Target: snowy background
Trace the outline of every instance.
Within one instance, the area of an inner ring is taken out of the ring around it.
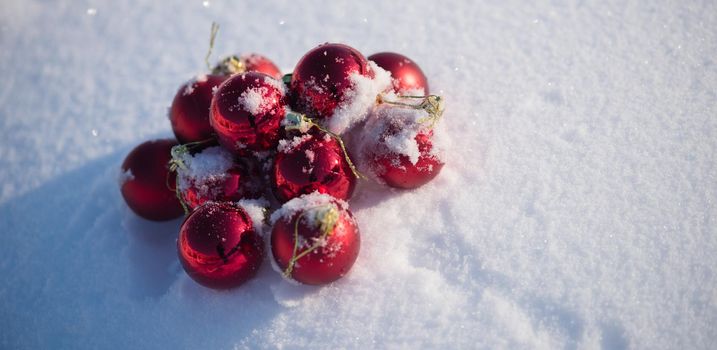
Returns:
[[[280,347],[417,348],[715,349],[717,341],[717,2],[546,1],[535,4],[519,1],[457,2],[413,1],[350,2],[238,1],[38,1],[2,0],[0,10],[0,348],[276,348]],[[130,149],[148,139],[172,135],[165,112],[180,84],[202,71],[211,21],[221,24],[214,56],[251,51],[266,54],[287,72],[308,49],[326,41],[347,43],[366,54],[389,50],[404,53],[422,66],[434,91],[448,98],[443,128],[451,139],[446,168],[435,181],[416,191],[391,191],[365,185],[350,204],[363,231],[362,251],[351,273],[338,283],[322,288],[289,286],[265,263],[258,277],[235,291],[217,292],[194,284],[178,266],[174,243],[180,220],[157,224],[138,219],[123,203],[116,180],[118,167]]]

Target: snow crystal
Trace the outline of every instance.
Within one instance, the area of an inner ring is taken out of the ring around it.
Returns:
[[[193,93],[195,89],[195,81],[190,81],[185,84],[183,95],[189,95]]]
[[[120,170],[119,174],[118,175],[118,182],[120,186],[121,186],[128,181],[134,180],[134,176],[131,170],[132,169],[128,169],[124,171]]]
[[[193,93],[197,86],[197,83],[205,82],[208,80],[208,76],[205,74],[199,74],[185,84],[185,86],[183,94],[185,95],[189,95]]]
[[[270,101],[267,101],[263,96],[269,93],[267,87],[261,87],[259,88],[252,88],[245,91],[240,95],[238,99],[239,103],[243,108],[246,111],[254,115],[257,115],[265,111],[270,105]]]
[[[277,90],[281,92],[283,96],[286,92],[286,86],[281,80],[268,76],[264,78],[264,82],[272,87]]]
[[[205,74],[199,74],[194,77],[195,81],[200,83],[205,82],[208,80],[208,76]]]
[[[313,136],[310,134],[303,134],[299,136],[296,136],[289,140],[285,139],[280,140],[277,147],[277,151],[283,153],[288,153],[292,151],[296,147],[303,143],[303,142],[312,138]]]
[[[312,151],[308,149],[305,152],[305,154],[309,162],[309,163],[313,163],[313,162],[315,158],[315,153]]]
[[[369,60],[369,68],[373,71],[375,76],[372,78],[356,73],[351,74],[350,79],[352,87],[346,94],[342,103],[338,105],[334,113],[326,122],[326,127],[331,131],[337,134],[341,134],[347,131],[355,125],[363,121],[375,105],[377,96],[381,93],[390,90],[392,86],[392,82],[390,73],[381,68],[373,62]]]

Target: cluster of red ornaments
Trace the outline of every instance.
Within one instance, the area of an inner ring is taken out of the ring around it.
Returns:
[[[347,273],[357,258],[360,245],[359,228],[346,202],[352,197],[362,170],[381,183],[398,188],[416,188],[433,179],[441,170],[443,162],[433,149],[433,125],[442,111],[440,97],[429,95],[427,79],[419,67],[405,56],[395,53],[378,53],[366,58],[357,50],[342,44],[323,44],[311,50],[302,57],[291,74],[284,76],[272,61],[261,55],[232,56],[220,61],[209,74],[198,76],[180,87],[172,103],[169,118],[177,141],[169,139],[144,142],[130,152],[122,165],[121,192],[128,205],[137,215],[150,220],[169,220],[188,214],[180,228],[177,243],[179,259],[188,275],[203,286],[220,289],[236,287],[254,276],[269,249],[275,265],[285,277],[305,284],[318,285],[335,281]],[[372,79],[383,70],[391,74],[390,84],[377,97],[368,114],[357,118],[360,122],[341,135],[328,130],[327,124],[344,105],[354,102],[357,79]],[[270,248],[265,248],[263,228],[270,225]],[[269,221],[264,212],[275,208]],[[355,154],[358,167],[351,160]]]

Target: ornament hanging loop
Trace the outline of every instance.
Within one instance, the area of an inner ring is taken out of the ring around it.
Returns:
[[[207,67],[208,70],[211,70],[211,66],[209,62],[209,59],[213,50],[216,37],[219,29],[219,25],[215,22],[212,22],[210,36],[210,40],[208,50],[205,57],[205,63]]]
[[[294,223],[294,246],[292,256],[287,267],[283,273],[286,278],[290,278],[294,268],[298,260],[326,244],[326,240],[333,232],[338,222],[340,215],[339,211],[332,203],[307,209],[298,216]],[[316,213],[315,218],[318,222],[319,229],[321,234],[309,248],[299,252],[299,223],[308,212]]]
[[[419,110],[424,110],[428,115],[426,118],[421,118],[418,122],[422,124],[426,123],[430,123],[429,128],[433,128],[443,115],[444,109],[444,101],[442,97],[438,95],[415,96],[413,95],[398,95],[398,99],[415,99],[420,100],[417,104],[413,103],[401,102],[397,100],[393,101],[387,100],[385,95],[378,94],[376,100],[377,104],[381,104],[384,103],[401,107]]]

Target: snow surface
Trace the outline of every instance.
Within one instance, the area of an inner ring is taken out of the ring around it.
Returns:
[[[511,1],[316,2],[266,1],[250,3],[209,1],[65,1],[13,0],[0,2],[0,225],[0,348],[119,348],[437,348],[714,349],[717,342],[717,68],[717,2]],[[415,191],[390,190],[364,183],[349,204],[362,230],[362,248],[356,264],[346,278],[323,288],[290,285],[265,262],[256,278],[239,289],[221,292],[200,287],[184,274],[176,260],[175,241],[180,220],[156,224],[135,217],[122,201],[116,181],[119,164],[134,146],[148,139],[172,135],[165,111],[178,87],[202,70],[211,21],[221,24],[214,57],[255,50],[289,70],[306,51],[324,42],[345,42],[366,54],[388,50],[403,53],[422,66],[434,92],[447,98],[443,126],[451,141],[443,171],[433,182]]]

